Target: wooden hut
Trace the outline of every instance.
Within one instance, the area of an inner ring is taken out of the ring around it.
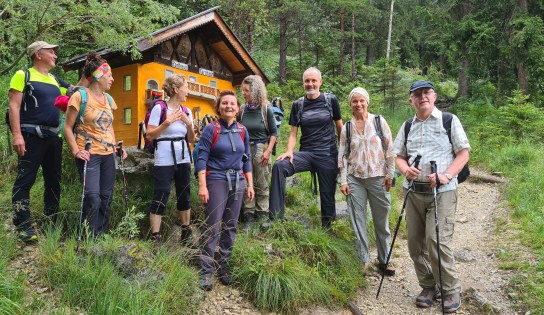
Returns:
[[[262,71],[218,13],[218,6],[154,32],[147,37],[139,38],[136,45],[142,56],[135,61],[130,57],[108,48],[96,51],[109,61],[115,81],[109,92],[117,103],[118,109],[114,114],[114,127],[118,139],[123,139],[126,146],[136,146],[139,137],[138,128],[139,123],[144,120],[148,105],[154,96],[163,94],[161,88],[164,80],[172,74],[183,74],[188,81],[190,93],[186,104],[193,112],[194,118],[200,118],[209,113],[214,114],[213,105],[221,90],[234,90],[247,75],[255,74],[261,76],[267,84],[268,80]],[[82,55],[69,60],[62,64],[65,71],[81,69],[87,55]]]

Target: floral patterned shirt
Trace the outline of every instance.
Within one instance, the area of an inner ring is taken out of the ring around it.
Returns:
[[[338,164],[341,174],[341,184],[347,184],[347,174],[360,178],[367,178],[383,176],[391,179],[394,177],[395,163],[395,156],[391,150],[392,136],[391,131],[383,115],[380,119],[386,150],[382,146],[382,141],[377,133],[375,123],[375,115],[369,113],[365,122],[364,131],[359,131],[355,126],[355,120],[351,119],[351,133],[350,152],[349,157],[346,157],[346,129],[347,123],[343,126],[340,137],[340,144],[338,156]]]

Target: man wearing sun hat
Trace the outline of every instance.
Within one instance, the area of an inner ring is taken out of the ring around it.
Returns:
[[[19,238],[24,241],[34,241],[38,239],[30,218],[30,191],[35,181],[40,165],[42,169],[44,184],[44,213],[48,220],[54,220],[59,208],[61,171],[62,139],[58,137],[59,117],[59,110],[53,106],[57,96],[65,94],[69,85],[48,72],[56,66],[58,45],[48,43],[44,41],[36,41],[29,45],[26,50],[33,66],[29,69],[17,71],[11,79],[9,91],[9,121],[13,136],[13,147],[18,155],[18,171],[12,193],[12,205],[14,212],[13,222],[17,230]]]
[[[451,142],[443,124],[443,113],[435,107],[436,95],[432,82],[421,80],[413,83],[409,90],[409,102],[416,110],[416,115],[402,125],[393,145],[393,151],[397,156],[396,162],[399,170],[405,175],[404,188],[408,190],[408,181],[413,181],[411,192],[406,196],[406,218],[409,252],[414,264],[419,283],[423,290],[416,298],[416,305],[423,308],[430,307],[439,296],[440,277],[439,276],[437,242],[435,230],[435,216],[433,188],[437,188],[435,174],[431,173],[430,161],[436,161],[439,184],[437,191],[437,203],[441,268],[444,299],[444,312],[449,313],[455,312],[461,305],[460,295],[461,286],[455,264],[452,245],[457,201],[457,176],[468,161],[470,148],[467,137],[457,116],[452,115],[451,128]],[[418,154],[422,156],[419,167],[410,164]],[[411,121],[411,126],[407,135],[405,133],[405,125]]]

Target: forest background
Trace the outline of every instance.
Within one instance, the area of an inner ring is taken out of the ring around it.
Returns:
[[[407,103],[407,88],[413,80],[423,78],[436,82],[440,105],[459,115],[468,132],[472,147],[471,164],[503,174],[510,180],[504,191],[519,231],[516,236],[528,250],[524,255],[506,249],[502,254],[503,267],[519,271],[519,276],[514,278],[511,288],[520,308],[530,309],[535,314],[544,313],[544,252],[542,238],[544,234],[544,198],[540,192],[544,187],[544,148],[544,116],[542,109],[544,94],[544,1],[512,0],[502,1],[480,0],[404,0],[336,0],[245,0],[159,1],[151,0],[77,1],[73,0],[45,1],[0,0],[0,109],[6,108],[9,79],[16,70],[28,66],[24,47],[37,39],[60,44],[59,61],[99,48],[109,47],[137,57],[135,38],[220,4],[220,13],[271,81],[268,87],[270,96],[280,96],[289,102],[302,95],[301,73],[311,65],[322,70],[324,81],[323,90],[334,92],[342,102],[344,121],[350,117],[346,97],[354,86],[363,86],[371,92],[371,112],[384,114],[396,135],[402,121],[413,113]],[[63,293],[56,303],[89,310],[93,313],[105,313],[113,305],[96,303],[97,297],[87,300],[75,293],[85,285],[70,283],[60,275],[79,261],[76,254],[59,250],[62,232],[56,231],[40,245],[44,282],[53,288],[62,288]],[[14,240],[2,225],[0,247],[5,254],[0,259],[0,309],[23,313],[28,307],[35,312],[45,305],[39,302],[29,302],[25,294],[25,279],[4,271],[12,259],[20,254]],[[6,181],[1,182],[2,198],[0,213],[10,213],[9,198],[16,158],[7,154],[5,135],[1,135],[1,172]],[[265,301],[257,292],[251,297],[261,309],[290,311],[304,304],[297,305],[297,298],[283,310],[279,305],[290,297],[277,296],[278,301]],[[308,246],[288,242],[305,232],[296,225],[276,228],[275,232],[291,246]],[[346,300],[365,280],[350,282],[331,284],[336,289],[352,293],[335,295],[336,302]],[[170,276],[194,282],[194,270],[188,267],[177,273]],[[113,283],[115,271],[112,266],[111,274],[90,275],[94,284],[101,277]],[[75,73],[63,73],[59,67],[52,72],[71,82],[76,82]],[[71,169],[62,181],[77,186],[77,179]],[[78,188],[64,187],[65,194],[75,196],[71,202],[77,203]],[[324,243],[331,241],[318,232],[310,232]],[[166,302],[154,309],[173,311]],[[248,244],[243,235],[237,243],[241,249]],[[163,262],[162,270],[175,269],[171,263]],[[331,271],[316,270],[324,280]],[[111,240],[105,248],[118,246],[118,240]],[[291,261],[293,271],[301,267],[297,261]],[[136,301],[145,304],[148,297],[142,295]],[[92,261],[87,263],[90,270],[98,268]],[[158,256],[168,262],[168,252]],[[193,294],[193,289],[186,285],[182,289]],[[127,309],[136,302],[127,298]],[[189,299],[180,309],[188,310]],[[249,257],[240,255],[240,264]],[[314,216],[319,209],[313,203]],[[97,257],[103,266],[105,257]],[[294,200],[293,208],[301,202]],[[331,256],[340,257],[342,252]]]

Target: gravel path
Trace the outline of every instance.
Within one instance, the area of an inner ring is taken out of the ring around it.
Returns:
[[[476,181],[468,181],[460,185],[459,194],[460,198],[456,220],[454,243],[457,267],[460,273],[463,290],[463,304],[457,314],[517,314],[505,291],[512,274],[508,271],[500,270],[497,266],[500,262],[497,255],[511,240],[509,233],[503,233],[496,220],[501,218],[500,225],[508,224],[508,211],[503,205],[503,200],[499,190],[500,184],[488,183]],[[385,279],[378,301],[375,296],[381,278],[376,270],[369,270],[369,286],[361,291],[353,302],[364,314],[372,315],[391,314],[441,314],[440,303],[436,302],[430,309],[418,309],[413,302],[420,291],[411,260],[408,254],[406,239],[401,235],[397,240],[394,252],[394,263],[397,273],[395,277]],[[206,294],[200,314],[263,314],[250,305],[236,289],[216,284],[213,291]],[[312,308],[300,310],[300,314],[307,315],[333,314],[348,315],[353,313],[347,308],[341,309]],[[471,179],[479,178],[476,173]]]
[[[454,241],[457,266],[460,272],[463,289],[463,306],[456,314],[530,314],[516,312],[505,291],[512,275],[510,271],[500,270],[497,266],[500,262],[497,255],[504,247],[517,246],[512,240],[512,230],[503,228],[509,224],[509,212],[503,205],[503,200],[499,188],[501,184],[486,183],[479,181],[467,181],[460,186],[460,200],[457,212]],[[376,270],[369,270],[368,278],[369,284],[367,288],[361,290],[352,302],[366,315],[391,314],[440,314],[440,305],[437,301],[430,309],[418,309],[413,302],[420,291],[412,263],[407,251],[406,239],[399,234],[394,251],[394,264],[397,274],[385,280],[380,295],[380,299],[376,300],[375,295],[381,278]],[[214,290],[201,294],[202,306],[197,314],[269,314],[258,311],[235,287],[227,287],[215,282]],[[35,263],[37,246],[18,246],[23,254],[8,265],[8,270],[16,274],[23,273],[27,278],[26,282],[40,295],[48,299],[52,298],[50,289],[41,283]],[[318,307],[300,310],[299,314],[306,315],[336,314],[343,315],[353,314],[348,308],[332,309]],[[471,180],[479,177],[475,174]]]

